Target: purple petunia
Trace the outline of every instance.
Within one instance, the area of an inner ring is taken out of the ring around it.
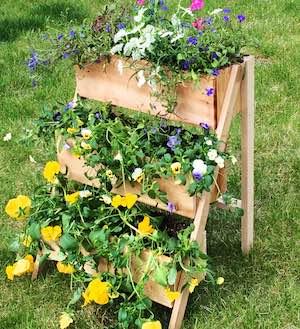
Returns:
[[[237,15],[237,18],[241,24],[246,18],[244,15],[240,14],[241,15]]]
[[[173,213],[176,209],[175,205],[173,205],[175,204],[169,201],[167,205],[167,210],[171,213]]]
[[[207,96],[211,96],[214,95],[214,88],[208,87],[210,88],[206,88],[206,94]]]
[[[202,178],[203,177],[202,174],[199,169],[195,168],[194,170],[193,168],[192,174],[194,178],[196,181],[200,181]]]
[[[197,37],[189,37],[187,40],[187,42],[193,45],[197,45],[198,40]]]
[[[173,151],[175,150],[176,146],[181,144],[181,140],[177,137],[179,136],[177,135],[173,136],[169,136],[168,139],[167,146]]]

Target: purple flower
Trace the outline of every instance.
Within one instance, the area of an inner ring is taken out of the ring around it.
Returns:
[[[176,209],[175,205],[173,205],[175,204],[169,201],[167,205],[167,210],[171,213],[173,213]]]
[[[63,38],[63,34],[59,34],[57,37],[57,41],[58,39],[59,41]]]
[[[189,37],[187,41],[189,43],[193,45],[197,45],[198,40],[197,37]]]
[[[212,28],[211,31],[212,33],[216,33],[218,31],[214,28]]]
[[[121,30],[126,28],[125,24],[123,23],[119,23],[117,26],[118,29]]]
[[[64,59],[66,59],[70,57],[70,54],[68,53],[64,53],[63,56]]]
[[[214,95],[214,88],[208,87],[210,88],[206,88],[206,94],[207,96],[211,96]]]
[[[190,66],[190,61],[186,60],[184,62],[183,60],[182,66],[183,70],[187,70],[185,71],[189,70]]]
[[[218,57],[218,55],[214,52],[212,52],[211,57],[212,55],[212,60],[219,58]]]
[[[205,19],[203,23],[208,24],[206,25],[211,25],[213,20],[210,16],[209,18]]]
[[[223,18],[225,22],[226,20],[226,22],[230,21],[230,16],[225,15]]]
[[[241,24],[246,18],[244,15],[240,14],[241,15],[237,15],[237,18]]]
[[[164,5],[160,8],[164,11],[168,11],[169,9],[169,7],[165,5]]]
[[[223,9],[223,13],[227,14],[230,13],[231,13],[231,9],[225,8]]]
[[[74,104],[72,101],[70,102],[65,106],[64,111],[66,111],[73,108]]]
[[[180,128],[176,128],[176,134],[179,135],[181,133],[182,129]]]
[[[30,70],[33,71],[35,70],[38,64],[38,57],[37,53],[33,51],[31,54],[31,56],[28,61],[27,65]]]
[[[57,122],[59,122],[60,121],[62,116],[61,113],[62,112],[56,112],[53,116],[53,120]]]
[[[206,123],[200,123],[200,125],[203,129],[208,130],[210,129],[210,126]]]
[[[105,30],[108,34],[111,30],[110,26],[107,22],[105,29]]]
[[[196,181],[200,181],[202,178],[203,177],[200,171],[198,170],[200,169],[195,168],[194,170],[193,168],[192,174],[193,176]]]
[[[101,119],[101,115],[100,112],[97,111],[97,113],[96,111],[94,115],[97,120],[100,120]]]
[[[169,136],[168,139],[167,146],[173,151],[175,150],[176,146],[181,144],[181,140],[179,139],[177,135],[173,136]]]
[[[75,31],[71,30],[69,33],[69,35],[71,38],[75,37]]]
[[[213,69],[211,74],[216,77],[220,74],[219,70],[216,68]]]

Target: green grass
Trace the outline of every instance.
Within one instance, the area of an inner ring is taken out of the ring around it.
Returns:
[[[191,296],[184,323],[184,329],[254,328],[271,329],[283,328],[287,329],[300,328],[300,291],[299,284],[300,262],[300,189],[300,135],[299,84],[297,80],[300,67],[299,0],[263,0],[241,1],[214,1],[218,7],[232,7],[248,16],[247,28],[249,34],[257,38],[260,47],[254,51],[257,58],[256,69],[256,90],[255,203],[256,235],[254,249],[248,257],[242,256],[240,249],[240,219],[225,211],[211,211],[208,225],[208,252],[212,260],[215,272],[225,278],[225,285],[218,289],[204,284]],[[66,65],[64,71],[52,70],[37,89],[32,89],[25,64],[31,44],[38,45],[40,36],[48,24],[54,28],[71,20],[77,25],[86,17],[94,16],[102,0],[65,0],[37,0],[33,2],[28,0],[3,0],[0,9],[0,118],[0,205],[2,209],[9,198],[19,194],[30,194],[41,180],[41,169],[46,160],[54,158],[54,150],[42,142],[35,147],[19,142],[24,128],[29,127],[44,105],[52,104],[57,100],[65,104],[72,98],[74,87],[74,76],[71,68]],[[14,260],[14,254],[8,250],[10,239],[22,228],[11,220],[1,211],[0,268],[0,329],[43,329],[58,328],[57,318],[70,298],[69,282],[51,267],[32,284],[27,278],[20,278],[12,282],[7,281],[4,270],[6,265]],[[77,322],[72,328],[104,328],[109,317],[103,309],[92,306],[84,309],[78,308]],[[237,155],[240,151],[239,122],[237,117],[232,128],[230,147]],[[237,167],[230,174],[230,189],[238,197],[240,193],[239,171]],[[3,142],[2,137],[9,131],[14,135],[10,142]],[[38,164],[29,162],[29,155],[33,155]],[[166,314],[162,314],[163,319],[167,319]]]

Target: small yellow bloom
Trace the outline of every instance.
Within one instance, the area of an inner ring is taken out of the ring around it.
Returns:
[[[14,271],[14,267],[13,265],[9,265],[7,266],[5,271],[6,271],[7,278],[10,280],[13,280],[14,278],[13,269]]]
[[[136,168],[132,174],[132,176],[133,180],[139,182],[137,183],[141,183],[144,178],[145,175],[144,174],[142,169],[140,168]]]
[[[57,269],[60,273],[67,274],[72,274],[76,272],[76,271],[73,265],[69,264],[65,264],[61,262],[57,262],[56,267],[57,265]]]
[[[138,196],[134,194],[128,193],[126,193],[124,199],[125,197],[125,202],[128,209],[131,209],[134,205],[136,202],[138,198]]]
[[[140,234],[145,235],[152,234],[154,232],[154,228],[150,224],[150,218],[147,216],[145,216],[143,220],[138,225],[138,230]]]
[[[31,201],[27,196],[19,195],[18,197],[13,199],[9,200],[5,208],[5,212],[11,217],[16,219],[17,220],[24,220],[29,214],[31,206]]]
[[[80,127],[84,125],[84,123],[81,119],[77,119],[77,125]]]
[[[106,170],[106,173],[105,173],[108,178],[112,179],[114,176],[113,172],[110,170]]]
[[[41,229],[41,231],[42,239],[45,241],[55,241],[59,239],[62,233],[62,230],[60,226],[56,225],[57,226],[48,226]]]
[[[189,292],[192,293],[194,291],[195,287],[199,285],[199,280],[196,278],[192,278],[189,285]]]
[[[218,277],[216,281],[217,286],[218,285],[222,285],[224,282],[225,281],[223,277]]]
[[[67,127],[67,132],[70,134],[74,134],[78,132],[80,130],[77,128],[69,127],[68,129]]]
[[[68,328],[70,324],[74,322],[70,315],[66,313],[62,313],[62,314],[59,319],[60,329],[64,329]]]
[[[162,325],[161,325],[160,321],[147,321],[149,322],[144,322],[142,326],[142,329],[162,329]]]
[[[27,248],[29,248],[32,242],[32,240],[31,236],[25,236],[22,242],[23,245]]]
[[[116,208],[117,208],[122,205],[122,200],[123,198],[119,195],[117,195],[113,197],[111,203],[112,206]]]
[[[83,138],[83,139],[87,140],[91,138],[92,133],[91,130],[84,128],[81,130],[81,134]]]
[[[49,161],[45,166],[44,168],[43,175],[46,180],[50,183],[55,183],[56,179],[56,175],[60,172],[61,168],[59,162],[55,161]]]
[[[171,169],[174,175],[176,175],[180,173],[181,168],[181,164],[178,162],[174,162],[176,163],[171,164]]]
[[[167,297],[171,303],[177,299],[178,297],[179,299],[180,293],[179,291],[171,291],[169,287],[165,289],[165,293]]]
[[[13,276],[20,276],[27,273],[32,273],[33,271],[34,263],[32,255],[28,255],[21,259],[14,264],[12,272]]]
[[[70,204],[72,204],[76,203],[80,196],[80,192],[78,191],[76,192],[75,192],[71,194],[67,194],[65,197],[65,201]]]
[[[107,282],[103,282],[99,279],[93,279],[89,284],[86,290],[85,291],[82,295],[84,299],[84,306],[92,302],[94,302],[101,305],[107,304],[109,301],[110,284]]]
[[[91,145],[87,143],[84,141],[81,142],[81,147],[86,150],[91,150],[92,149]]]

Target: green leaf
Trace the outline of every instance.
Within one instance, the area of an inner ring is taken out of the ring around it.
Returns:
[[[167,280],[168,272],[167,268],[161,266],[154,272],[154,276],[153,277],[155,281],[159,284],[163,286],[167,286],[168,284]]]
[[[100,242],[103,242],[107,240],[106,237],[106,235],[104,231],[102,230],[95,230],[97,231],[93,231],[89,234],[89,238],[94,245],[95,245]]]
[[[68,305],[68,306],[73,305],[77,303],[81,297],[83,289],[80,286],[73,294],[73,295]]]
[[[27,232],[28,236],[29,234],[33,240],[40,240],[41,237],[40,230],[41,229],[40,224],[36,223],[32,223],[29,227]]]
[[[192,79],[195,81],[199,80],[198,79],[198,75],[192,70],[191,73]]]
[[[120,307],[118,314],[118,320],[121,322],[127,321],[126,320],[128,316],[127,311],[125,309],[121,308]]]
[[[177,60],[180,61],[185,59],[185,55],[181,53],[178,53],[177,56]]]
[[[78,242],[74,237],[67,233],[65,234],[63,234],[60,239],[60,245],[63,249],[68,250],[73,250],[77,248],[79,243]]]
[[[168,274],[167,280],[168,278],[168,284],[171,285],[175,284],[177,276],[177,272],[176,267],[172,267]]]
[[[72,217],[70,215],[66,214],[62,214],[62,220],[63,232],[68,232],[69,230],[70,225],[70,221]]]
[[[8,247],[9,251],[16,253],[20,248],[20,244],[19,239],[16,239],[14,240],[10,243]]]

